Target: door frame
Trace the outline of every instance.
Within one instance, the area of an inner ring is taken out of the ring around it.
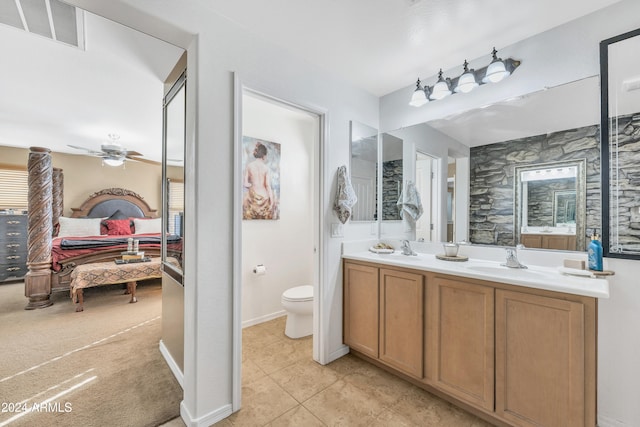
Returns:
[[[314,169],[313,173],[315,206],[313,218],[314,240],[314,282],[313,319],[313,359],[322,364],[328,363],[328,350],[329,316],[323,315],[327,310],[322,293],[324,289],[327,253],[328,249],[324,238],[325,230],[322,209],[328,202],[325,195],[325,162],[327,148],[325,142],[328,136],[328,111],[322,108],[285,100],[255,89],[249,84],[245,84],[239,74],[234,72],[234,163],[233,186],[233,286],[232,335],[232,412],[241,409],[242,389],[241,379],[242,375],[242,265],[242,157],[243,94],[247,92],[255,96],[314,115],[318,120],[318,134],[314,146]]]

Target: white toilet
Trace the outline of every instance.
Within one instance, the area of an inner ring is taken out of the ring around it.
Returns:
[[[291,288],[284,291],[281,298],[282,306],[287,312],[287,317],[285,331],[285,335],[291,338],[301,338],[313,334],[313,286],[309,285],[304,285]]]

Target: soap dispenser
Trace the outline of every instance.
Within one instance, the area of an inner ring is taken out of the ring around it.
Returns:
[[[588,266],[590,270],[597,271],[603,271],[603,251],[602,246],[599,240],[596,230],[595,229],[592,235],[590,244],[588,246]]]

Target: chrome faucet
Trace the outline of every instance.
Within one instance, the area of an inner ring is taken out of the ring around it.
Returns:
[[[517,248],[522,248],[525,246],[519,245],[514,248],[506,248],[506,262],[500,265],[511,268],[515,268],[524,269],[529,268],[518,261],[517,254]]]
[[[417,254],[414,250],[413,252],[412,248],[411,248],[408,240],[403,240],[402,243],[401,250],[402,248],[402,253],[403,255],[412,256],[417,256]]]

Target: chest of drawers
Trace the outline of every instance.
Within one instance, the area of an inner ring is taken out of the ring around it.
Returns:
[[[20,279],[26,275],[27,271],[27,215],[0,215],[0,282],[10,280]]]

